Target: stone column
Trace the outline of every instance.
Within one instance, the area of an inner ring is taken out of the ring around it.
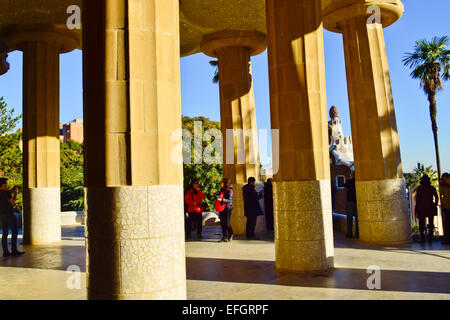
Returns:
[[[150,0],[120,1],[84,1],[83,57],[84,61],[84,117],[86,146],[85,168],[87,208],[87,282],[89,299],[186,299],[186,283],[183,206],[183,179],[181,145],[181,133],[174,135],[174,131],[181,128],[180,55],[179,38],[179,5],[177,0]]]
[[[59,122],[59,54],[71,51],[78,46],[79,40],[76,34],[60,28],[47,26],[23,26],[19,28],[5,28],[2,33],[10,49],[23,51],[23,126],[24,198],[23,231],[25,244],[35,245],[61,241],[60,192],[60,155]]]
[[[223,138],[223,159],[224,163],[223,176],[230,179],[234,186],[234,207],[231,221],[234,233],[238,235],[245,235],[246,220],[244,216],[242,188],[247,182],[248,178],[253,176],[260,182],[260,166],[257,129],[254,96],[250,57],[264,51],[266,47],[266,39],[264,34],[254,31],[221,31],[203,36],[201,47],[202,51],[209,56],[218,58],[219,64],[219,76],[221,119],[221,127]]]
[[[379,1],[379,17],[372,17],[374,8],[368,9],[372,2],[360,0],[353,0],[354,4],[349,7],[327,9],[326,26],[332,30],[343,33],[353,141],[360,236],[361,240],[372,244],[391,245],[410,241],[411,228],[407,201],[405,180],[403,175],[398,136],[388,64],[383,33],[383,28],[395,22],[403,13],[402,1]]]
[[[276,268],[298,271],[317,271],[332,268],[334,252],[333,243],[330,168],[328,144],[326,93],[324,61],[323,34],[320,0],[267,0],[268,50],[272,129],[278,129],[280,138],[279,155],[279,171],[274,177],[274,205],[275,229]]]

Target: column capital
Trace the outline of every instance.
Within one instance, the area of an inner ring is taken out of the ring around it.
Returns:
[[[322,10],[324,25],[325,28],[330,31],[339,33],[343,33],[343,25],[347,22],[345,21],[360,19],[371,19],[369,18],[377,12],[370,9],[371,6],[378,7],[383,27],[388,27],[400,19],[404,12],[404,6],[401,0],[322,0]]]
[[[257,31],[239,30],[225,30],[204,35],[200,45],[201,50],[208,56],[217,58],[219,49],[227,47],[245,47],[249,48],[250,54],[251,56],[260,54],[266,49],[267,45],[266,36],[262,33]]]
[[[70,30],[66,28],[52,25],[33,25],[10,26],[5,27],[0,30],[0,37],[4,40],[10,51],[18,50],[23,51],[24,49],[24,44],[31,41],[38,41],[56,43],[59,53],[67,53],[79,47],[81,41],[79,33],[74,30]]]

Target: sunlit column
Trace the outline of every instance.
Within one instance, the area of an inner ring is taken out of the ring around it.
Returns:
[[[87,196],[87,282],[89,299],[186,299],[186,282],[183,207],[183,174],[180,148],[178,160],[172,157],[181,142],[181,135],[174,134],[181,126],[180,59],[179,34],[179,2],[175,0],[96,1],[86,0],[83,7],[84,15],[83,57],[84,67],[84,104],[86,151],[85,161]]]
[[[395,244],[409,241],[411,232],[407,201],[405,180],[403,175],[393,98],[383,32],[383,28],[395,22],[403,13],[402,1],[379,1],[375,7],[371,6],[373,1],[353,0],[352,6],[325,8],[325,25],[329,29],[343,34],[350,109],[355,167],[360,240],[376,244]]]
[[[231,221],[234,233],[238,235],[244,235],[246,221],[244,216],[242,188],[249,177],[253,177],[260,182],[260,166],[255,106],[250,57],[264,51],[266,47],[265,35],[255,31],[223,31],[207,35],[203,38],[201,47],[203,52],[210,56],[218,58],[219,66],[219,78],[220,96],[221,126],[223,138],[223,176],[230,179],[234,186],[234,207]]]
[[[323,32],[320,0],[266,0],[267,10],[268,48],[272,129],[279,129],[279,170],[274,179],[274,202],[276,265],[278,269],[301,271],[312,271],[325,270],[332,267],[334,254],[332,226],[330,170],[328,143],[326,93],[324,61]]]
[[[71,51],[77,47],[79,43],[78,35],[66,29],[49,26],[24,26],[19,27],[5,28],[2,32],[9,48],[23,51],[23,133],[24,193],[23,225],[24,243],[35,245],[61,241],[60,174],[59,106],[59,54]]]

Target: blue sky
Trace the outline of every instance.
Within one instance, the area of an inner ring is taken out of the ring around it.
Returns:
[[[405,14],[398,22],[384,30],[393,91],[404,171],[409,173],[419,162],[435,167],[434,147],[429,115],[428,102],[417,80],[413,80],[409,77],[410,71],[404,67],[401,61],[404,53],[412,51],[415,40],[423,38],[430,38],[434,36],[450,35],[450,24],[447,19],[450,11],[450,0],[429,0],[425,1],[415,0],[404,0]],[[211,82],[214,70],[208,63],[210,58],[202,54],[181,58],[182,110],[184,115],[193,116],[203,115],[215,121],[220,119],[218,86]],[[342,36],[325,31],[324,38],[325,51],[328,106],[334,105],[338,106],[346,135],[351,135]],[[82,82],[81,51],[77,50],[61,56],[61,86],[60,90],[61,102],[60,122],[67,122],[76,118],[82,118]],[[267,54],[252,57],[252,64],[258,128],[270,129],[269,97],[268,82]],[[0,77],[0,95],[4,97],[9,106],[14,107],[17,113],[22,111],[22,55],[19,51],[10,54],[9,61],[12,69],[5,75]],[[450,171],[450,82],[448,82],[444,91],[437,96],[438,120],[441,155],[441,164],[444,171]]]

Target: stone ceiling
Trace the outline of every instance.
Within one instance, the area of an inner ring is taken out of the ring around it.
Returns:
[[[265,0],[180,0],[180,37],[181,55],[184,56],[200,52],[200,43],[204,34],[227,29],[250,30],[255,30],[266,33],[265,18]],[[67,19],[69,16],[66,11],[70,5],[77,5],[81,7],[83,0],[0,0],[0,27],[13,25],[34,24],[54,24],[62,26],[66,24]]]
[[[204,34],[222,30],[253,30],[266,33],[265,4],[265,0],[180,0],[180,38],[181,56],[185,56],[200,52],[200,43]],[[77,5],[81,7],[82,0],[0,0],[0,27],[7,25],[28,24],[49,24],[64,25],[69,15],[66,12],[69,5]],[[341,0],[321,0],[324,7],[335,1]]]

